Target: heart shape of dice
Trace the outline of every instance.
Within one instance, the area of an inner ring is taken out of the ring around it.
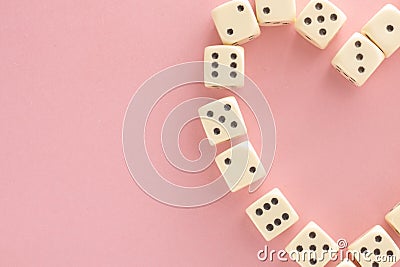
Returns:
[[[256,38],[260,35],[260,26],[274,26],[294,24],[298,33],[318,48],[325,49],[346,22],[346,15],[334,4],[326,0],[311,0],[296,19],[296,0],[256,0],[256,10],[255,14],[248,0],[233,0],[216,7],[211,13],[215,26],[223,44],[206,47],[204,54],[204,85],[211,88],[226,87],[234,89],[244,87],[244,50],[240,45]],[[369,79],[378,67],[400,47],[400,11],[394,6],[388,3],[362,28],[361,33],[355,32],[338,52],[331,63],[334,68],[354,85],[361,86]],[[299,216],[281,191],[277,187],[249,206],[245,211],[266,241],[270,241],[291,227],[299,220]],[[236,192],[265,177],[267,173],[250,141],[245,141],[219,154],[214,160],[232,192]],[[214,145],[247,134],[247,129],[237,101],[234,97],[227,97],[207,104],[199,109],[200,118],[210,144]],[[343,261],[340,266],[355,266],[390,267],[400,260],[400,249],[383,227],[376,225],[350,245],[349,249],[352,259]],[[319,226],[314,222],[310,222],[285,248],[290,257],[301,266],[325,266],[342,247],[338,244]],[[386,221],[400,236],[400,204],[387,214]]]

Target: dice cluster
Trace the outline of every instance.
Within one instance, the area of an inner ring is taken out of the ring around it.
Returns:
[[[279,189],[275,188],[257,200],[246,209],[246,213],[266,241],[270,241],[281,234],[292,226],[299,220],[299,216]],[[390,235],[386,232],[382,226],[376,225],[348,246],[349,254],[350,257],[339,264],[340,267],[353,267],[357,266],[366,267],[390,267],[400,260],[400,250]],[[320,267],[324,266],[334,259],[340,248],[343,249],[348,245],[340,242],[337,243],[319,226],[311,220],[296,236],[286,247],[285,250],[292,260],[296,261],[300,266],[307,267],[316,266]],[[400,237],[400,203],[385,216],[387,222],[395,231]]]
[[[354,33],[339,51],[332,61],[332,65],[346,78],[354,84],[358,86],[362,86],[381,64],[385,58],[389,57],[400,47],[400,12],[395,6],[388,4],[381,9],[362,29],[361,33]]]
[[[223,45],[205,47],[204,60],[204,83],[206,87],[220,87],[239,88],[244,86],[244,48],[237,46],[260,36],[260,26],[274,26],[294,23],[298,33],[311,43],[324,50],[346,22],[346,16],[338,7],[326,0],[311,0],[296,19],[296,0],[256,0],[256,14],[247,0],[232,0],[215,8],[212,12],[212,17]],[[400,46],[400,12],[395,6],[387,4],[362,28],[361,33],[354,33],[332,60],[332,65],[345,77],[357,86],[363,85],[385,58],[390,57]],[[299,216],[280,190],[276,188],[253,203],[245,211],[265,240],[270,241],[290,228],[299,220]],[[247,129],[237,101],[231,96],[211,102],[198,110],[204,130],[211,145],[215,145],[247,134]],[[266,176],[267,173],[249,140],[225,150],[216,157],[215,161],[231,191],[235,192]],[[400,260],[400,249],[383,227],[377,225],[350,244],[349,249],[353,257],[342,262],[337,266],[390,267]],[[289,255],[301,266],[323,267],[328,263],[341,247],[319,226],[314,222],[309,222],[285,248]],[[400,235],[400,203],[388,213],[385,218],[388,224]]]
[[[230,45],[241,45],[260,36],[260,26],[273,26],[294,24],[296,31],[312,44],[321,49],[325,49],[334,38],[347,20],[346,15],[335,5],[327,0],[311,0],[296,18],[296,0],[255,0],[255,14],[248,0],[232,0],[217,7],[211,12],[214,23],[223,44],[224,45],[207,47],[205,52],[204,61],[208,63],[205,69],[205,83],[207,87],[223,86],[228,87],[244,87],[244,56],[243,49],[239,48],[234,49]],[[356,86],[362,86],[384,60],[392,55],[400,46],[400,12],[395,6],[388,4],[381,9],[361,30],[361,34],[355,33],[343,46],[338,52],[331,63],[341,74]],[[228,54],[235,49],[241,55],[238,59],[239,64],[230,60]],[[218,51],[226,56],[213,58],[213,52]],[[229,67],[232,63],[236,63],[239,67]],[[222,71],[220,65],[226,65]]]

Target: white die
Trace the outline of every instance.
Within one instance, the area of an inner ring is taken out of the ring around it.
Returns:
[[[220,154],[215,158],[215,161],[229,187],[232,192],[235,192],[266,176],[266,171],[261,162],[256,152],[253,147],[249,141],[245,141],[228,149]]]
[[[221,39],[223,44],[234,45],[242,44],[247,42],[259,36],[260,34],[260,29],[258,24],[254,13],[252,8],[250,4],[247,0],[232,0],[221,5],[213,9],[211,13],[213,20],[219,35]]]
[[[392,209],[385,217],[386,220],[389,225],[395,230],[398,235],[400,235],[400,203]]]
[[[214,46],[210,46],[205,48],[204,57],[204,82],[206,87],[230,87],[239,88],[244,86],[244,50],[241,46],[219,45]]]
[[[381,50],[366,37],[359,33],[355,33],[350,38],[341,48],[331,62],[332,66],[347,79],[357,86],[362,86],[375,71],[383,61],[385,57]]]
[[[288,252],[291,259],[295,259],[298,264],[303,267],[320,267],[324,266],[331,260],[330,256],[332,256],[338,252],[339,248],[335,241],[326,233],[314,222],[310,222],[290,243],[285,249]]]
[[[217,144],[230,139],[247,134],[247,129],[238,104],[234,97],[227,97],[212,102],[199,108],[198,112],[204,129],[211,145]]]
[[[256,10],[256,15],[258,21],[261,26],[276,26],[289,24],[295,21],[296,15],[296,0],[255,0]]]
[[[400,258],[400,251],[396,244],[385,230],[381,226],[377,225],[367,232],[354,242],[348,246],[348,250],[353,254],[354,258],[361,266],[376,267],[389,267],[394,265]]]
[[[383,51],[386,57],[390,57],[400,46],[400,11],[394,6],[390,4],[387,4],[362,28],[361,33],[367,36]]]
[[[279,189],[276,188],[271,191],[256,201],[247,208],[246,212],[256,227],[266,240],[269,241],[276,237],[282,233],[296,223],[299,219],[298,215],[285,197]]]
[[[346,15],[336,6],[327,0],[311,0],[297,18],[295,25],[297,32],[314,45],[321,49],[325,49],[333,38],[334,38],[344,24],[347,19]]]

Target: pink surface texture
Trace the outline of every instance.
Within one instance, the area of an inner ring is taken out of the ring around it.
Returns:
[[[400,199],[400,105],[400,51],[385,61],[363,88],[356,88],[338,74],[329,63],[342,44],[387,2],[383,1],[339,0],[333,1],[348,15],[348,21],[328,48],[322,51],[310,44],[296,33],[293,26],[263,28],[260,37],[244,45],[246,57],[246,74],[256,82],[269,102],[275,119],[277,134],[277,148],[274,164],[266,181],[256,193],[250,194],[245,190],[230,194],[211,205],[194,209],[175,208],[161,204],[144,193],[132,179],[125,164],[121,139],[124,114],[131,98],[140,85],[153,74],[169,66],[189,61],[202,60],[205,46],[221,44],[209,12],[224,0],[189,1],[75,0],[6,1],[0,0],[0,202],[0,266],[296,266],[296,263],[260,262],[256,253],[267,244],[245,213],[245,208],[272,188],[279,187],[300,215],[300,222],[268,244],[271,249],[282,249],[310,220],[314,220],[335,239],[344,238],[351,242],[374,225],[381,223],[399,245],[400,240],[384,221],[384,216]],[[166,113],[185,99],[197,96],[222,97],[228,95],[226,90],[208,89],[201,85],[192,85],[173,92],[160,102],[150,121],[154,126],[149,148],[162,173],[173,175],[174,182],[186,185],[205,184],[218,174],[215,164],[201,174],[175,174],[162,155],[159,132]],[[198,142],[205,137],[200,122],[196,120],[183,129],[180,140],[184,155],[193,159],[199,156]],[[260,138],[249,112],[244,109],[251,139],[257,148]],[[307,4],[307,0],[297,0],[298,13]]]

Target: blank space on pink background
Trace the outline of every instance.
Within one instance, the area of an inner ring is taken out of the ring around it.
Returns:
[[[259,263],[255,255],[266,243],[243,212],[247,206],[275,186],[281,188],[302,218],[293,228],[269,244],[271,248],[282,249],[309,220],[315,220],[335,239],[343,238],[352,241],[375,224],[382,224],[400,244],[400,240],[384,223],[384,214],[399,201],[400,177],[400,131],[399,84],[400,54],[396,53],[382,65],[362,89],[357,89],[336,73],[329,63],[341,45],[387,2],[383,1],[333,1],[348,15],[348,22],[326,51],[321,51],[304,41],[291,27],[263,28],[260,38],[244,45],[246,54],[246,74],[258,84],[271,105],[277,128],[277,148],[275,162],[266,182],[253,196],[244,191],[229,195],[214,204],[199,209],[177,209],[160,204],[142,192],[129,175],[123,157],[121,139],[123,115],[130,99],[139,86],[154,73],[174,64],[202,59],[204,47],[220,43],[210,16],[210,10],[224,1],[145,1],[77,0],[2,1],[0,7],[0,151],[0,266],[255,266],[292,266],[294,263]],[[182,142],[187,153],[196,153],[198,144],[190,140],[190,131],[199,132],[200,124],[194,123]],[[307,0],[298,0],[299,11],[306,5]],[[217,96],[219,92],[209,89],[210,97]],[[156,135],[153,148],[158,149]],[[207,175],[198,178],[207,181]],[[198,86],[199,94],[205,90]],[[189,97],[198,93],[189,92]]]

